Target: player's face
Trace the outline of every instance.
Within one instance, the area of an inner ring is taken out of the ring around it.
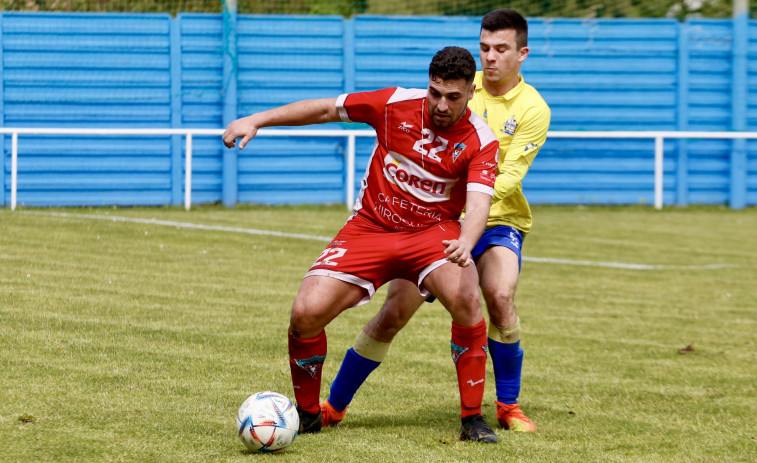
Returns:
[[[457,79],[445,80],[438,78],[430,78],[427,97],[429,115],[436,128],[441,129],[445,129],[451,126],[455,123],[464,115],[468,102],[473,96],[474,85],[470,85],[463,79]]]
[[[482,28],[480,38],[480,59],[484,77],[489,82],[495,84],[508,82],[516,78],[520,70],[521,63],[526,59],[529,51],[528,47],[518,48],[516,42],[516,33],[514,29],[507,29],[495,31],[489,31]]]

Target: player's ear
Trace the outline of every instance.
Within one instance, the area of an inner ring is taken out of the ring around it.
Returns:
[[[473,96],[474,96],[474,92],[476,88],[476,84],[474,83],[472,83],[469,90],[468,101],[472,100]]]
[[[530,50],[528,46],[524,46],[519,51],[518,49],[519,55],[518,61],[521,63],[526,59],[528,55]]]

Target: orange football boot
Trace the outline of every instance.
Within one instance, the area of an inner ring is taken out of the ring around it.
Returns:
[[[323,421],[322,426],[325,427],[338,425],[342,421],[346,414],[347,408],[341,411],[339,411],[333,407],[327,399],[320,404]]]
[[[500,425],[504,428],[516,432],[533,432],[537,430],[536,426],[529,418],[525,416],[518,403],[509,404],[505,404],[496,400],[495,402],[497,409],[497,419]]]

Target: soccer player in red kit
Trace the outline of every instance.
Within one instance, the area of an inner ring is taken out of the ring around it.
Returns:
[[[319,432],[322,426],[320,395],[322,368],[327,351],[325,326],[345,309],[368,302],[378,287],[398,277],[416,283],[420,294],[436,296],[452,316],[451,342],[461,401],[462,439],[496,443],[497,436],[481,416],[487,349],[487,331],[478,291],[478,276],[470,254],[487,222],[497,165],[498,141],[485,122],[466,107],[474,92],[475,60],[466,49],[449,46],[438,52],[430,62],[428,89],[389,88],[376,91],[346,94],[334,99],[304,100],[242,118],[230,123],[223,136],[224,144],[231,149],[240,137],[239,148],[244,148],[261,127],[302,125],[342,121],[366,122],[375,129],[377,136],[352,216],[307,272],[292,306],[288,339],[291,376],[300,419],[300,432]],[[464,207],[467,215],[462,225],[458,222]]]

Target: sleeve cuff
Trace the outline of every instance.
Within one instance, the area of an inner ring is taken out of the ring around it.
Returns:
[[[467,191],[473,191],[482,193],[486,194],[490,196],[494,196],[494,192],[495,192],[494,188],[483,184],[477,183],[467,183]]]
[[[341,119],[345,122],[354,122],[350,119],[344,104],[348,95],[346,93],[339,96],[336,101],[336,108]]]

